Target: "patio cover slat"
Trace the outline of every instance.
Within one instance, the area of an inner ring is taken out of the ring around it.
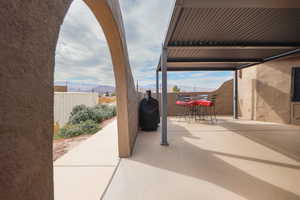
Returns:
[[[177,71],[187,69],[197,69],[201,70],[218,69],[238,69],[242,66],[251,66],[265,61],[272,57],[290,52],[295,53],[300,47],[300,1],[296,0],[229,0],[225,1],[221,0],[176,0],[168,31],[165,39],[164,46],[168,51],[168,67],[170,62],[173,70],[178,67]],[[182,62],[186,60],[192,60],[197,59],[192,68],[190,62]],[[220,60],[224,60],[224,65],[220,65]],[[157,69],[160,70],[160,64]],[[178,62],[177,66],[174,62]]]

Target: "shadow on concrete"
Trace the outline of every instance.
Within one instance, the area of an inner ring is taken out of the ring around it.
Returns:
[[[261,122],[257,122],[253,121],[253,123],[237,123],[233,121],[228,121],[225,123],[220,123],[219,125],[225,128],[230,131],[232,131],[253,141],[269,148],[290,158],[300,162],[300,127],[290,125],[286,125],[271,123],[266,124]],[[243,120],[237,120],[241,122]]]
[[[133,156],[130,160],[143,163],[149,165],[195,178],[207,181],[241,196],[249,200],[265,200],[269,199],[276,200],[290,199],[293,200],[300,199],[300,196],[292,192],[288,191],[262,179],[251,175],[245,171],[240,169],[217,157],[217,155],[221,155],[273,165],[283,167],[299,170],[300,166],[293,165],[242,156],[235,155],[203,149],[186,141],[188,138],[201,140],[201,134],[196,138],[183,126],[170,123],[172,127],[179,132],[169,132],[169,141],[171,145],[168,148],[159,146],[159,132],[143,133],[140,138]],[[227,130],[237,131],[233,123],[229,123],[227,126],[223,125]],[[256,124],[254,128],[264,129],[264,125],[258,128]],[[251,130],[252,126],[242,128]]]

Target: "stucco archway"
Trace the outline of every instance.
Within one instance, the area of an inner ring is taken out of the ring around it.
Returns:
[[[30,200],[53,200],[52,136],[53,132],[53,82],[55,49],[61,24],[72,0],[34,0],[28,1],[18,0],[0,1],[0,22],[1,26],[0,33],[0,113],[0,199],[13,200],[17,199]],[[121,157],[128,157],[131,153],[137,131],[137,95],[135,90],[129,63],[122,19],[118,0],[84,0],[96,16],[107,38],[108,45],[110,49],[115,73],[118,107],[118,125],[119,153]]]
[[[92,0],[84,0],[94,14],[98,21],[101,25],[107,40],[108,45],[110,49],[113,65],[116,83],[118,109],[118,129],[119,153],[120,157],[126,157],[130,156],[137,130],[137,112],[131,109],[137,109],[137,94],[135,90],[134,83],[130,67],[125,36],[125,34],[121,12],[118,0],[102,0],[98,1]]]

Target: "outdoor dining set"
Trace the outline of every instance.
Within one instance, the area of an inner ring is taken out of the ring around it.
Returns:
[[[202,121],[208,120],[212,123],[217,122],[216,111],[216,106],[215,108],[217,95],[200,95],[192,96],[182,95],[178,95],[176,101],[176,105],[183,108],[184,109],[182,113],[178,117],[189,121],[193,120],[198,121],[204,120]]]

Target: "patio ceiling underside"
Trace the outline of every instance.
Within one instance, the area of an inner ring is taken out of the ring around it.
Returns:
[[[299,2],[291,0],[281,1],[272,1],[271,5],[269,0],[252,1],[250,6],[247,1],[228,0],[226,4],[220,2],[216,0],[207,1],[191,0],[177,0],[175,6],[166,37],[164,46],[167,50],[167,71],[213,70],[234,70],[239,69],[268,61],[272,59],[298,53],[300,52],[300,7]],[[160,62],[157,70],[161,70]],[[258,2],[258,6],[254,5]]]

